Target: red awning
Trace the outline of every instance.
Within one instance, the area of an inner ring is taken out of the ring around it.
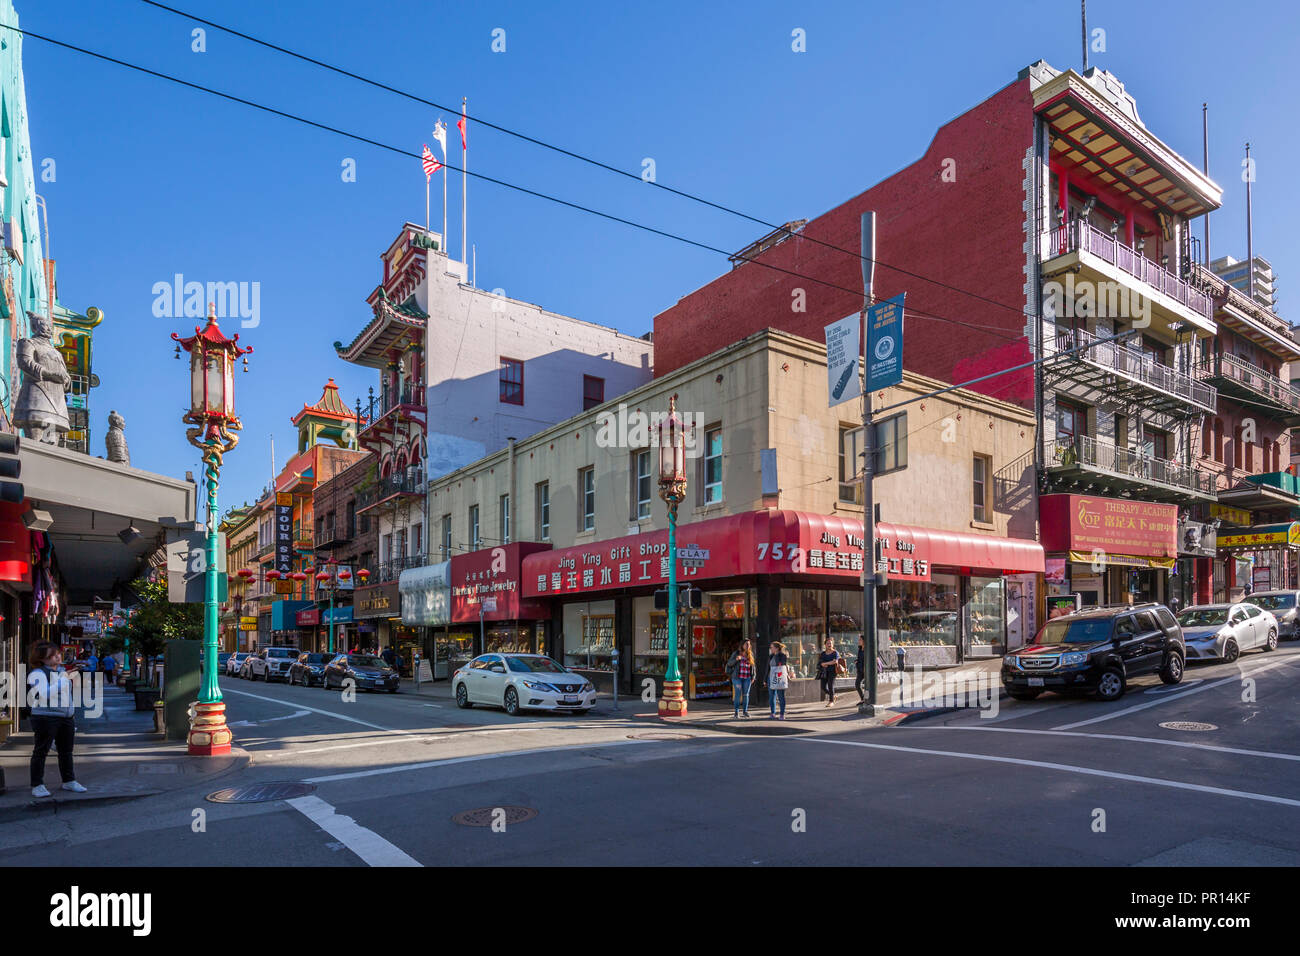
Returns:
[[[922,527],[881,522],[877,526],[876,535],[878,539],[910,540],[916,543],[917,553],[925,553],[931,566],[964,567],[992,572],[996,574],[1043,573],[1045,569],[1045,551],[1037,541],[932,529]]]

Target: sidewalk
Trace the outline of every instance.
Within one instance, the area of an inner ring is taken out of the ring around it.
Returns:
[[[137,798],[209,783],[248,766],[251,757],[237,746],[227,757],[192,757],[187,754],[185,741],[169,741],[153,731],[153,712],[135,711],[133,699],[121,687],[106,687],[102,715],[93,719],[77,713],[74,758],[77,780],[89,789],[84,795],[61,790],[56,750],[52,747],[46,763],[45,781],[53,796],[37,800],[31,796],[29,777],[33,736],[25,724],[23,732],[13,734],[0,750],[0,764],[8,791],[0,795],[0,821],[77,807]]]

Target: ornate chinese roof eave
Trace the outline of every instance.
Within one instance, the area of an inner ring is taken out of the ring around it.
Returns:
[[[321,398],[313,405],[305,405],[291,420],[292,424],[297,425],[306,417],[324,418],[341,422],[353,422],[356,417],[355,412],[349,409],[341,399],[337,386],[331,376],[325,386]]]
[[[423,334],[427,324],[427,314],[412,308],[401,310],[395,308],[382,298],[376,315],[351,343],[345,346],[340,342],[334,342],[335,351],[344,361],[368,367],[383,368],[390,362],[388,355],[402,336],[412,336],[417,344],[423,344]]]

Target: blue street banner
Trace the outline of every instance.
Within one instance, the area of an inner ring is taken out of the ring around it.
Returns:
[[[861,396],[861,381],[859,376],[860,334],[861,315],[855,314],[828,325],[824,328],[827,354],[828,390],[830,408]]]
[[[866,368],[867,390],[872,391],[899,384],[902,380],[904,292],[896,296],[878,303],[867,310],[867,339]]]

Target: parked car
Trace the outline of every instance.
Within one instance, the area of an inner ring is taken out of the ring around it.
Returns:
[[[331,661],[331,655],[324,653],[301,653],[289,668],[288,683],[292,685],[300,683],[304,686],[311,687],[314,683],[323,686],[323,673],[325,666]]]
[[[1032,700],[1046,690],[1092,692],[1101,700],[1112,701],[1122,697],[1131,679],[1155,672],[1165,684],[1181,683],[1186,655],[1182,631],[1168,607],[1155,603],[1090,608],[1049,620],[1039,631],[1032,645],[1004,658],[1001,675],[1008,694],[1016,700]]]
[[[596,703],[596,693],[592,684],[583,677],[568,670],[556,661],[541,654],[481,654],[453,674],[453,691],[458,707],[470,708],[476,703],[503,707],[512,717],[527,709],[585,713]]]
[[[1278,636],[1293,639],[1300,637],[1300,624],[1297,620],[1298,608],[1300,604],[1300,590],[1269,590],[1256,592],[1243,598],[1241,603],[1254,605],[1272,614],[1278,622]]]
[[[235,652],[226,660],[224,671],[227,676],[235,676],[242,677],[241,668],[246,659],[250,656],[249,652]]]
[[[1236,660],[1243,651],[1260,648],[1271,652],[1278,644],[1279,625],[1273,614],[1243,600],[1239,603],[1199,605],[1187,608],[1178,615],[1178,621],[1183,630],[1188,661],[1214,659],[1229,663]]]
[[[358,653],[338,655],[323,668],[323,687],[328,690],[334,687],[343,687],[345,679],[353,679],[356,689],[386,690],[390,693],[398,693],[400,685],[399,674],[378,656]]]
[[[275,646],[263,649],[259,652],[248,657],[241,666],[241,676],[256,681],[259,677],[266,682],[274,680],[287,680],[289,668],[296,660],[299,652],[296,648],[279,646]]]
[[[232,655],[230,652],[220,652],[217,656],[217,667],[218,673],[224,673],[229,659]]]

